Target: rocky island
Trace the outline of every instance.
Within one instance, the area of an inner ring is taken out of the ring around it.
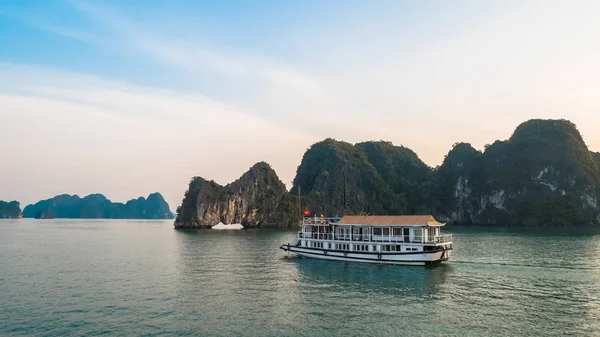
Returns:
[[[22,214],[20,207],[20,203],[16,201],[7,202],[5,201],[1,201],[0,199],[0,219],[14,219],[21,218]]]
[[[227,185],[223,186],[200,177],[193,177],[183,199],[182,205],[177,208],[177,216],[175,222],[175,228],[210,228],[220,222],[226,224],[238,223],[247,228],[263,228],[290,227],[298,222],[297,210],[293,198],[275,172],[267,163],[259,162],[253,166],[237,180]]]
[[[48,219],[49,218],[73,218],[134,219],[172,219],[173,215],[170,210],[168,205],[160,193],[154,193],[145,198],[141,197],[137,199],[130,200],[125,203],[114,203],[101,194],[92,194],[82,198],[76,195],[63,194],[49,199],[40,201],[32,205],[28,205],[23,211],[23,217],[28,218]]]
[[[249,227],[287,227],[296,225],[299,221],[298,210],[293,201],[299,186],[302,192],[302,205],[317,214],[337,215],[348,214],[432,214],[440,221],[457,224],[533,226],[554,225],[600,225],[600,154],[589,150],[575,125],[565,120],[530,120],[518,126],[509,140],[495,142],[480,152],[467,143],[456,143],[446,156],[442,164],[435,168],[429,167],[410,149],[383,141],[372,141],[355,144],[329,139],[313,144],[305,153],[298,168],[291,190],[287,192],[273,170],[265,163],[260,163],[235,182],[224,187],[198,177],[193,179],[178,212],[175,227],[207,228],[219,222],[228,223],[239,222]],[[261,180],[255,176],[270,177]]]

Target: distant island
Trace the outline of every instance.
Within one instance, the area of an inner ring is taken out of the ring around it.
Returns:
[[[22,214],[20,207],[20,203],[16,201],[7,202],[5,201],[1,201],[0,199],[0,219],[12,219],[21,218]]]
[[[101,194],[92,194],[82,198],[76,195],[71,195],[65,194],[56,196],[50,199],[40,201],[32,205],[28,205],[23,211],[23,218],[30,218],[44,219],[59,218],[119,219],[173,219],[174,215],[170,210],[168,205],[160,193],[154,193],[145,198],[141,197],[137,199],[130,200],[125,203],[114,203]]]
[[[308,208],[314,214],[336,215],[347,214],[432,214],[440,221],[461,225],[560,226],[595,225],[600,224],[600,153],[590,151],[573,123],[566,120],[545,120],[535,119],[520,124],[509,139],[486,145],[484,151],[478,151],[468,143],[456,143],[446,156],[442,164],[434,169],[420,160],[416,153],[408,148],[383,141],[371,141],[355,144],[329,139],[313,144],[305,153],[298,168],[291,190],[287,190],[267,163],[258,163],[237,181],[224,187],[200,177],[193,178],[181,204],[177,209],[176,228],[208,228],[218,223],[240,223],[246,227],[294,227],[300,219],[294,199],[299,187],[302,192],[302,208]]]

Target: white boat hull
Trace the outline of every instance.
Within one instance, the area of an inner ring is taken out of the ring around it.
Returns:
[[[432,252],[383,252],[379,253],[375,252],[364,252],[342,251],[329,250],[309,248],[286,245],[282,245],[280,249],[302,257],[339,261],[345,261],[369,263],[405,265],[427,265],[436,264],[440,262],[448,260],[451,254],[451,249],[445,250],[440,250]]]

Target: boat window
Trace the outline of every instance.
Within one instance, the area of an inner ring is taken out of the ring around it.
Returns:
[[[366,251],[368,250],[368,246],[366,245],[355,245],[355,250],[360,251]]]
[[[436,235],[435,234],[436,229],[434,228],[428,228],[427,233],[428,231],[428,236],[429,240],[433,240]]]
[[[389,228],[383,228],[383,235],[385,236],[389,236]]]
[[[349,250],[349,244],[337,244],[337,249],[340,250]]]
[[[401,246],[400,245],[396,245],[396,251],[401,251]]]
[[[393,235],[396,236],[401,236],[402,234],[402,228],[393,228]]]
[[[374,228],[373,231],[373,235],[381,236],[382,234],[382,228]]]
[[[422,236],[423,232],[422,233],[422,228],[415,228],[414,231],[414,241],[420,242],[422,240]]]

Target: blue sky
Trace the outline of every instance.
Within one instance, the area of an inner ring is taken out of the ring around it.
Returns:
[[[311,144],[328,136],[352,142],[384,139],[413,148],[430,166],[438,165],[453,143],[465,140],[480,148],[496,139],[507,139],[518,124],[530,118],[565,118],[577,123],[591,149],[600,150],[597,128],[600,114],[600,42],[597,38],[600,3],[595,1],[267,1],[189,1],[5,0],[0,3],[0,112],[4,128],[0,136],[0,200],[18,200],[25,204],[61,193],[103,193],[117,202],[159,190],[174,209],[181,200],[190,176],[199,175],[227,184],[258,160],[268,161],[289,186],[304,151]]]

